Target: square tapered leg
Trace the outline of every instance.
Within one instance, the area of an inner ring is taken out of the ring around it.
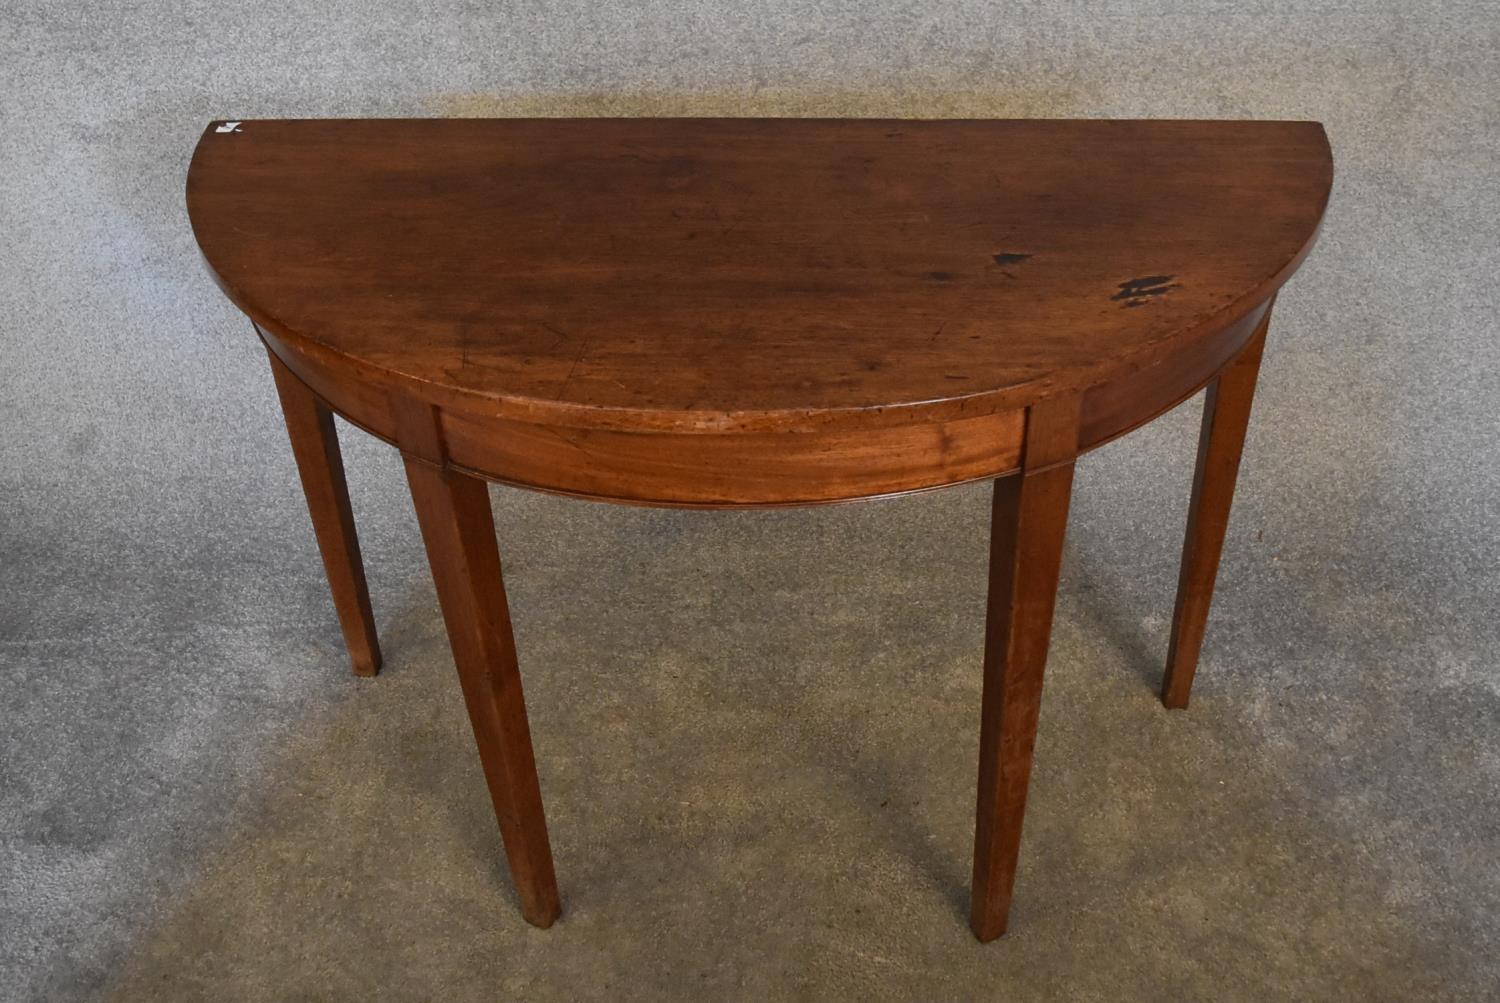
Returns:
[[[1161,697],[1167,708],[1187,707],[1204,635],[1228,522],[1270,315],[1269,309],[1245,349],[1207,388],[1177,595]]]
[[[1019,850],[1069,504],[1078,434],[1078,404],[1076,400],[1037,405],[1029,410],[1022,472],[995,481],[992,514],[989,596],[985,642],[978,792],[970,926],[978,939],[986,942],[1002,935],[1006,930]]]
[[[452,651],[523,915],[533,926],[549,927],[561,911],[503,581],[487,487],[483,481],[406,454],[406,470]]]
[[[382,661],[333,415],[305,384],[274,353],[268,350],[272,371],[336,611],[356,675],[373,676],[378,672]]]

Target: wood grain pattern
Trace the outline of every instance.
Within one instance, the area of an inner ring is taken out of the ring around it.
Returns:
[[[382,661],[337,435],[332,414],[272,352],[268,352],[274,379],[336,611],[356,676],[377,675]]]
[[[1080,436],[1080,451],[1096,448],[1135,429],[1183,402],[1203,388],[1236,356],[1240,354],[1259,328],[1269,308],[1268,302],[1259,305],[1243,317],[1212,336],[1186,346],[1180,352],[1143,369],[1121,374],[1086,391],[1083,396]]]
[[[404,383],[432,401],[561,426],[706,430],[905,423],[1008,410],[1173,353],[1177,340],[1224,327],[1267,297],[1309,249],[1332,178],[1325,135],[1315,122],[763,120],[591,120],[244,121],[236,133],[205,132],[188,175],[188,210],[206,259],[229,295],[269,333],[326,351],[368,378]]]
[[[1161,695],[1165,707],[1186,708],[1204,636],[1226,531],[1270,316],[1268,309],[1246,349],[1209,385],[1205,401],[1176,602]]]
[[[432,401],[465,439],[465,469],[508,483],[617,501],[722,507],[814,503],[911,491],[1014,470],[1024,407],[1065,390],[1084,391],[1086,447],[1111,439],[1199,389],[1243,343],[1264,303],[1312,246],[1332,176],[1326,140],[1317,123],[1255,122],[679,120],[247,121],[234,133],[205,132],[188,175],[188,210],[210,269],[291,368],[350,419],[390,440],[395,434],[380,404],[390,393]],[[710,436],[721,440],[615,438],[614,433]],[[777,446],[767,432],[806,435]]]
[[[802,505],[897,494],[1001,475],[1014,469],[1018,463],[1022,414],[1014,412],[882,430],[880,436],[847,429],[799,433],[760,431],[722,435],[559,428],[494,418],[477,419],[461,411],[444,411],[443,428],[453,462],[474,471],[503,470],[508,483],[586,497],[680,507],[708,507]]]
[[[486,483],[431,462],[420,455],[436,434],[423,431],[425,406],[414,403],[411,407],[414,451],[403,454],[407,475],[454,658],[523,916],[535,926],[549,927],[560,913],[560,904],[501,569]]]
[[[985,942],[1001,936],[1007,928],[1042,693],[1043,672],[1048,650],[1077,448],[1080,401],[1074,396],[1040,402],[1028,411],[1023,473],[996,481],[993,497],[989,591],[984,654],[978,789],[970,923],[976,938]]]
[[[1163,701],[1184,706],[1201,644],[1271,301],[1313,246],[1331,185],[1332,163],[1322,126],[1308,122],[563,119],[471,120],[248,121],[203,133],[187,178],[187,209],[210,272],[267,342],[353,660],[379,664],[329,409],[400,448],[522,910],[531,923],[550,925],[560,908],[484,480],[625,503],[733,508],[851,501],[995,477],[971,919],[981,941],[1000,936],[1008,924],[1075,458],[1209,387]]]

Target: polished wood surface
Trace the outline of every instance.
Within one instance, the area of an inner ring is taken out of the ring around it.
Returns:
[[[1209,384],[1206,394],[1175,609],[1161,694],[1163,702],[1169,708],[1186,708],[1201,648],[1228,521],[1270,316],[1268,310],[1250,343],[1228,367]]]
[[[293,451],[336,610],[355,674],[369,677],[378,673],[382,661],[333,415],[313,393],[272,354],[268,353]]]
[[[440,404],[444,424],[505,419],[518,424],[454,461],[494,480],[643,504],[796,504],[922,489],[1015,470],[1020,425],[977,421],[1065,391],[1103,393],[1113,401],[1100,441],[1151,416],[1142,394],[1164,390],[1152,371],[1193,357],[1226,359],[1249,332],[1240,321],[1263,303],[1308,251],[1331,181],[1326,139],[1316,123],[1047,121],[677,120],[243,121],[234,132],[206,131],[188,172],[188,210],[206,259],[228,295],[253,318],[287,364],[310,382],[351,382]],[[818,464],[756,458],[763,432],[799,432],[787,449],[807,457],[860,449],[885,458],[882,469],[838,479]],[[658,433],[635,453],[694,451],[702,456],[686,473],[637,477],[607,463],[630,443],[606,432]],[[341,411],[390,440],[391,418],[379,394],[368,409]],[[1185,398],[1211,374],[1184,372],[1167,397]],[[707,491],[693,474],[700,465],[735,472]]]
[[[1071,395],[1035,405],[1028,412],[1022,473],[994,482],[988,601],[984,652],[978,792],[970,919],[972,931],[983,942],[1005,933],[1016,870],[1056,594],[1072,485],[1080,402]]]
[[[400,448],[524,916],[545,927],[560,908],[484,480],[629,504],[714,507],[805,506],[995,479],[971,923],[981,941],[1005,932],[1013,890],[1074,459],[1209,387],[1163,701],[1185,706],[1204,631],[1272,301],[1314,243],[1332,180],[1331,156],[1321,126],[1308,122],[565,119],[212,122],[200,141],[186,183],[189,217],[211,273],[265,340],[355,667],[379,663],[330,411]]]
[[[560,913],[560,902],[544,815],[486,483],[428,460],[436,425],[431,407],[414,403],[402,420],[411,449],[402,456],[462,689],[524,918],[538,927],[549,927]]]

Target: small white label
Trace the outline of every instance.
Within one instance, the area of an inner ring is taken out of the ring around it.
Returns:
[[[221,124],[216,127],[216,133],[233,133],[240,132],[239,126],[241,125],[241,121],[229,121]]]

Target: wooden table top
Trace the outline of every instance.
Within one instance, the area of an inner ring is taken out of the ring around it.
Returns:
[[[1151,367],[1233,325],[1274,294],[1311,248],[1331,185],[1331,155],[1321,125],[1305,122],[700,119],[249,121],[211,124],[199,142],[186,183],[189,214],[206,261],[228,295],[268,335],[308,358],[439,403],[568,428],[689,433],[881,426],[1000,413]]]

